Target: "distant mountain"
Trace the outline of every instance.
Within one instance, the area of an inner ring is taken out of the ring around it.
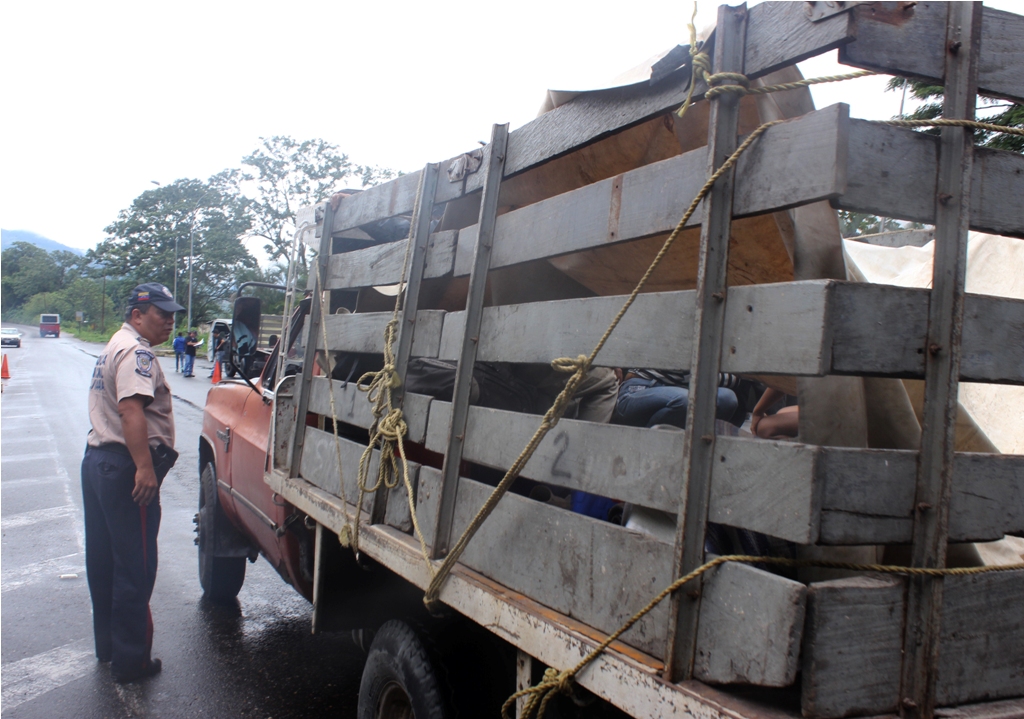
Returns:
[[[41,248],[49,252],[61,250],[71,252],[77,255],[81,256],[85,254],[83,250],[65,245],[41,236],[33,232],[22,230],[11,230],[1,229],[0,234],[0,249],[5,250],[16,242],[25,242]]]

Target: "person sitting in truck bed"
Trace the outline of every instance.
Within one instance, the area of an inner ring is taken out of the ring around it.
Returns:
[[[799,430],[799,413],[797,405],[790,405],[790,401],[795,399],[779,390],[768,387],[755,406],[751,414],[751,432],[761,439],[774,439],[796,437]],[[784,398],[786,402],[780,408],[776,408]]]
[[[661,423],[684,428],[687,415],[690,373],[638,368],[630,368],[623,371],[623,380],[619,387],[614,422],[637,427],[652,427]],[[735,390],[742,381],[737,376],[721,372],[716,403],[716,418],[741,426],[745,419],[745,407],[741,406]]]

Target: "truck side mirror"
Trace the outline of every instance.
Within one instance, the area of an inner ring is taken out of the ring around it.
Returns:
[[[258,297],[239,297],[234,304],[233,318],[231,332],[231,351],[233,364],[246,376],[256,354],[260,330],[261,312],[261,303]]]

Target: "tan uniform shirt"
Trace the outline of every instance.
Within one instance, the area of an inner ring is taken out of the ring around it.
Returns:
[[[89,395],[89,415],[92,427],[87,440],[88,446],[97,446],[108,443],[126,444],[118,408],[118,401],[138,394],[144,398],[144,414],[147,421],[149,443],[151,447],[163,444],[174,447],[174,426],[170,388],[147,340],[141,337],[131,325],[125,323],[111,338],[95,365]]]

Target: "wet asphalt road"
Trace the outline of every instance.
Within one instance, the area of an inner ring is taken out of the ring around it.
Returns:
[[[250,717],[269,719],[354,716],[363,656],[346,634],[310,636],[310,605],[289,587],[262,558],[248,568],[246,581],[236,606],[224,607],[202,601],[197,572],[192,519],[198,498],[197,445],[210,365],[201,358],[193,380],[173,373],[173,358],[161,360],[172,386],[180,460],[164,481],[161,496],[163,514],[159,538],[159,568],[152,604],[155,627],[154,654],[165,662],[162,674],[137,685],[117,686],[93,654],[89,593],[85,579],[79,466],[88,429],[87,391],[95,357],[101,347],[66,337],[41,339],[35,329],[25,327],[22,349],[5,348],[11,374],[0,400],[0,526],[2,530],[2,601],[0,667],[3,718]]]

